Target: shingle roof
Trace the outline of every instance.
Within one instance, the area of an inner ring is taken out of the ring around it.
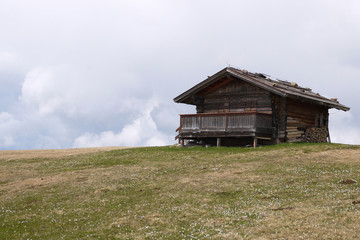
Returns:
[[[269,75],[264,74],[260,73],[251,73],[245,70],[241,70],[231,67],[227,67],[210,77],[191,88],[178,96],[173,100],[178,103],[183,103],[194,104],[192,98],[195,95],[204,89],[215,83],[221,79],[225,76],[231,76],[235,78],[240,79],[249,83],[257,86],[279,96],[283,97],[303,100],[308,101],[331,108],[339,109],[347,112],[350,108],[346,106],[341,104],[335,99],[329,99],[317,93],[312,92],[311,88],[305,88],[301,87],[297,84],[286,81],[278,80],[271,79]]]

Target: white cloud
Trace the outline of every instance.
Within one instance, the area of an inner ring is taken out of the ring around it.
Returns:
[[[346,112],[331,110],[330,113],[330,133],[331,141],[335,143],[358,144],[360,144],[360,127],[358,126],[353,114],[350,112]]]
[[[49,148],[96,145],[156,145],[172,143],[179,120],[178,113],[194,113],[196,107],[173,103],[172,98],[203,80],[208,76],[225,67],[227,63],[256,72],[264,72],[279,78],[297,82],[330,97],[338,97],[341,102],[350,106],[353,114],[347,139],[360,127],[360,105],[357,99],[359,69],[360,15],[360,1],[351,0],[344,4],[338,0],[270,1],[257,0],[251,1],[225,0],[221,2],[200,0],[196,1],[167,1],[163,0],[139,1],[104,1],[36,0],[32,1],[14,0],[2,0],[0,11],[0,27],[2,36],[0,40],[0,111],[10,114],[0,131],[0,144],[15,148]],[[339,137],[345,130],[336,121],[330,127],[334,141],[349,141]],[[153,102],[152,97],[159,99],[158,108]],[[216,18],[222,11],[227,13]]]
[[[6,112],[0,112],[0,149],[1,149],[13,146],[16,142],[16,137],[14,133],[18,130],[20,123],[10,114]]]
[[[147,108],[142,114],[139,118],[135,119],[132,123],[125,126],[120,132],[116,133],[112,131],[105,131],[98,134],[88,132],[75,139],[73,147],[84,147],[107,146],[158,146],[170,144],[170,137],[158,131],[156,124],[152,118],[151,113],[157,104],[154,100],[150,100],[147,104]]]
[[[359,128],[355,126],[346,126],[342,127],[331,130],[331,141],[334,143],[355,144],[360,145],[360,128]]]
[[[5,71],[9,72],[14,71],[21,69],[22,61],[18,55],[14,53],[5,51],[6,52],[0,52],[0,71]]]
[[[54,81],[54,71],[49,68],[40,68],[40,67],[31,71],[27,74],[22,86],[22,94],[20,98],[24,103],[35,108],[40,115],[45,115],[53,113],[58,107],[62,105],[61,99],[59,97],[58,87]]]
[[[86,68],[86,66],[74,64],[68,65],[61,65],[45,67],[38,67],[28,72],[22,86],[22,94],[19,99],[26,105],[33,108],[36,113],[42,116],[53,114],[65,114],[67,117],[76,119],[83,118],[89,118],[104,119],[116,113],[120,113],[128,110],[133,105],[128,102],[131,98],[130,94],[135,94],[134,100],[143,90],[136,90],[138,83],[136,76],[130,73],[122,72],[112,75],[102,71],[93,71]]]
[[[64,123],[54,116],[48,118],[44,117],[28,116],[19,116],[23,118],[19,118],[7,112],[0,112],[0,149],[39,149],[60,148],[68,142],[71,137],[69,133],[71,133]]]
[[[36,140],[37,140],[35,145],[34,146],[35,149],[60,149],[61,147],[59,140],[57,140],[49,136],[38,135]]]

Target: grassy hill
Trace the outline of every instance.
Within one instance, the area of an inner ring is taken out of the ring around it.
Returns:
[[[284,144],[255,149],[247,148],[193,148],[161,147],[125,149],[84,154],[26,158],[22,155],[0,158],[0,239],[185,239],[355,239],[359,239],[360,199],[360,146],[329,144]]]

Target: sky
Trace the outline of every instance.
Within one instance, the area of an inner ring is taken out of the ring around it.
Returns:
[[[360,1],[354,0],[224,0],[220,1],[210,0],[51,0],[0,0],[0,150],[15,149],[48,149],[111,146],[158,146],[175,144],[175,130],[179,125],[179,113],[195,113],[195,106],[173,103],[173,98],[227,66],[268,74],[272,77],[297,83],[329,98],[336,97],[343,104],[352,108],[349,112],[330,110],[330,134],[333,142],[355,144],[360,144],[360,102],[358,98],[360,86]]]

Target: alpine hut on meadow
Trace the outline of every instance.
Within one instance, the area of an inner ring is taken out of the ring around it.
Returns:
[[[196,114],[180,114],[180,127],[176,130],[180,133],[175,137],[184,145],[184,140],[191,140],[202,144],[235,146],[252,144],[255,148],[259,142],[263,144],[272,144],[282,142],[330,142],[328,126],[329,120],[329,109],[334,108],[345,111],[351,109],[339,103],[335,98],[329,99],[313,92],[310,88],[304,88],[293,82],[271,79],[268,75],[260,73],[251,73],[245,70],[227,67],[174,98],[174,102],[196,105]]]

